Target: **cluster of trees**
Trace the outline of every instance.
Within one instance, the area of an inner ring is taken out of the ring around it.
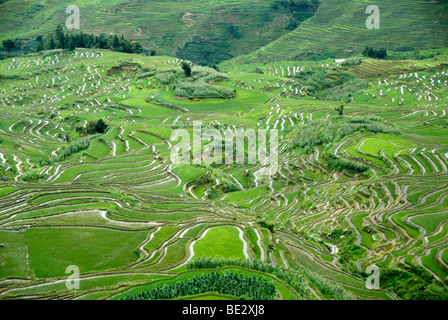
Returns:
[[[44,8],[44,5],[40,3],[34,3],[28,10],[22,13],[22,15],[28,18],[32,17],[32,15],[38,11],[39,11]],[[0,2],[1,4],[1,0]]]
[[[272,5],[273,9],[278,9],[279,6],[287,9],[291,11],[292,12],[302,11],[306,10],[310,8],[316,8],[320,5],[319,0],[281,0],[279,1],[275,1]]]
[[[236,91],[235,89],[212,85],[211,83],[227,80],[227,76],[216,71],[215,69],[206,67],[195,67],[194,70],[188,62],[183,61],[181,65],[181,70],[175,68],[171,69],[161,70],[155,74],[150,72],[140,76],[141,77],[146,77],[155,76],[155,79],[164,85],[173,84],[174,92],[177,97],[183,97],[191,99],[220,98],[232,98],[236,96]]]
[[[65,34],[61,25],[58,25],[54,33],[50,33],[44,41],[44,36],[39,36],[35,39],[39,42],[35,51],[59,49],[73,50],[77,47],[86,48],[108,49],[121,52],[132,53],[142,53],[143,49],[141,45],[134,41],[125,39],[123,35],[119,38],[117,35],[111,36],[106,36],[103,34],[97,36],[81,33]],[[151,56],[155,54],[155,52],[151,52]]]
[[[185,61],[183,61],[181,65],[181,67],[185,73],[186,78],[187,77],[191,77],[192,71],[192,69],[189,63]]]
[[[369,275],[364,272],[359,270],[355,262],[359,260],[366,254],[366,249],[356,244],[357,236],[353,229],[344,229],[338,228],[331,231],[331,233],[326,234],[322,234],[322,237],[328,239],[334,243],[338,245],[339,253],[339,257],[338,262],[342,265],[342,270],[348,273],[361,278],[365,278]]]
[[[443,286],[441,282],[436,280],[431,273],[420,266],[407,265],[403,264],[398,264],[398,267],[402,270],[385,268],[381,268],[380,277],[380,283],[383,289],[387,289],[393,292],[403,299],[408,300],[448,300],[448,294],[446,290],[443,291],[438,294],[432,291],[429,287],[432,284],[441,287]]]
[[[300,130],[297,130],[297,134],[292,138],[286,150],[291,150],[297,148],[301,148],[305,154],[313,151],[317,146],[324,145],[341,140],[346,136],[359,131],[363,130],[374,133],[382,133],[397,134],[402,133],[398,128],[385,124],[380,117],[375,117],[363,116],[365,117],[341,118],[337,120],[329,121],[324,119],[315,121],[309,124]]]
[[[273,233],[275,232],[275,226],[272,222],[264,220],[261,220],[256,223],[260,225],[260,227],[265,228],[269,230]]]
[[[204,256],[189,261],[186,265],[187,269],[210,269],[234,266],[252,270],[271,274],[284,281],[298,292],[303,299],[308,300],[314,299],[314,295],[311,291],[308,283],[304,276],[310,280],[319,290],[323,294],[335,297],[342,300],[355,300],[356,298],[351,294],[346,291],[340,286],[329,281],[323,278],[319,275],[304,268],[287,268],[262,261],[258,259],[243,259],[221,258],[212,258]]]
[[[360,163],[354,162],[346,159],[340,158],[335,157],[335,156],[330,154],[328,159],[327,161],[329,166],[333,169],[338,171],[347,170],[356,171],[354,172],[361,173],[365,172],[370,169],[369,168],[369,167]]]
[[[369,57],[379,59],[385,59],[387,56],[387,51],[385,48],[381,48],[377,50],[369,47],[367,47],[363,50],[362,55],[365,57]]]
[[[191,261],[187,265],[187,269],[209,269],[227,267],[239,267],[252,270],[271,274],[284,281],[294,288],[300,295],[303,299],[312,299],[313,295],[305,278],[301,275],[301,271],[295,268],[293,269],[288,269],[283,266],[274,265],[257,259],[252,260],[248,259],[216,258],[212,258],[204,256]]]
[[[56,163],[64,161],[72,155],[84,150],[87,150],[90,146],[90,140],[96,136],[92,136],[87,138],[75,141],[65,148],[64,148],[62,152],[56,156],[52,157],[48,160],[41,159],[39,163],[41,167],[49,165],[53,163]]]
[[[28,171],[19,178],[21,180],[19,181],[30,182],[36,182],[46,177],[46,175],[44,174],[39,173],[39,171],[35,170],[31,170],[29,171]]]
[[[128,295],[122,300],[164,300],[210,292],[216,292],[223,294],[254,300],[273,300],[277,299],[276,290],[274,284],[262,277],[227,271],[223,273],[215,272],[208,273],[200,276],[196,276],[189,279],[171,284],[166,284],[162,286],[135,294]]]
[[[80,135],[85,135],[90,134],[88,135],[96,134],[100,134],[104,133],[108,130],[109,126],[108,125],[103,119],[98,119],[100,120],[92,120],[87,123],[86,127],[80,126],[77,127],[76,130]]]
[[[352,294],[346,291],[343,287],[338,284],[331,282],[312,271],[304,268],[301,268],[302,271],[314,286],[316,286],[322,294],[334,297],[339,300],[357,300],[357,298]]]
[[[303,74],[299,73],[296,77],[302,80],[305,85],[306,92],[311,95],[317,94],[321,90],[332,87],[333,83],[331,80],[331,74],[326,71],[328,70],[322,70],[317,72],[313,71],[303,73]]]
[[[227,99],[235,97],[236,93],[235,89],[217,86],[210,85],[206,83],[200,81],[196,82],[180,81],[175,85],[175,95],[179,97],[185,97],[191,99],[221,98]]]
[[[9,39],[2,41],[2,45],[7,52],[9,53],[11,50],[15,48],[15,42]]]
[[[219,188],[223,193],[228,193],[237,191],[241,191],[241,189],[239,185],[232,179],[230,175],[209,165],[201,165],[201,167],[205,169],[212,177],[219,179],[220,183]],[[233,154],[236,154],[236,151],[234,150]],[[223,143],[225,143],[224,140],[223,138]],[[234,147],[235,149],[235,145],[234,143]]]
[[[346,82],[341,85],[330,88],[326,90],[323,96],[325,100],[334,101],[343,100],[348,102],[352,102],[352,96],[363,91],[368,88],[368,81],[364,79],[355,78]]]
[[[359,79],[357,76],[347,72],[335,72],[328,69],[319,70],[315,69],[310,69],[293,76],[300,81],[305,88],[306,94],[312,96],[322,99],[334,101],[344,99],[366,89],[368,85],[368,80]]]
[[[341,116],[343,116],[344,109],[344,105],[342,105],[344,104],[340,105],[340,107],[335,108],[335,111],[338,111],[338,115]]]
[[[281,8],[285,9],[291,13],[294,18],[290,20],[289,25],[285,28],[288,30],[293,30],[297,28],[300,22],[304,20],[313,14],[313,13],[318,7],[320,3],[319,0],[282,0],[273,2],[270,7],[274,10],[278,10]]]
[[[209,66],[216,65],[223,61],[230,59],[234,57],[230,50],[231,50],[231,42],[228,40],[231,36],[227,33],[230,36],[219,38],[213,38],[213,41],[195,41],[187,42],[184,47],[179,48],[177,52],[176,51],[176,56],[182,59],[187,60],[193,61],[197,64],[205,66]]]

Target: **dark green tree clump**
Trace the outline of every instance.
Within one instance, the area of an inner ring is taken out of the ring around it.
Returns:
[[[88,34],[84,34],[83,32],[75,33],[65,34],[61,25],[58,25],[54,33],[49,34],[44,43],[42,36],[39,36],[36,40],[39,42],[35,51],[59,49],[63,49],[72,51],[76,48],[88,48],[109,49],[115,51],[129,53],[142,53],[143,49],[141,45],[135,41],[125,39],[123,35],[119,38],[117,35],[111,36],[107,36],[103,34],[98,35]]]
[[[369,170],[369,167],[360,163],[355,162],[345,159],[336,157],[336,156],[330,154],[327,161],[328,161],[328,165],[333,169],[338,171],[347,170],[356,171],[354,172],[361,173]]]
[[[240,273],[227,271],[223,273],[213,272],[198,276],[171,284],[166,284],[162,286],[135,294],[128,295],[124,300],[164,300],[210,292],[217,292],[221,294],[231,295],[237,297],[246,298],[252,300],[277,300],[276,290],[274,284],[262,277],[250,275],[244,275]]]
[[[85,135],[100,134],[104,133],[108,130],[109,126],[108,125],[103,119],[98,119],[100,120],[93,120],[89,121],[85,128],[80,126],[76,128],[76,131],[81,135]]]
[[[70,157],[74,154],[78,153],[84,150],[87,150],[90,146],[90,140],[96,137],[97,136],[89,136],[89,137],[75,141],[68,146],[63,149],[57,156],[54,156],[47,160],[41,159],[39,163],[41,167],[55,163],[62,162],[69,158]]]
[[[384,48],[378,49],[378,50],[368,47],[366,47],[362,53],[363,56],[365,57],[369,57],[377,59],[385,59],[387,55],[387,50]]]
[[[274,233],[275,225],[271,222],[270,222],[263,220],[261,220],[257,222],[262,228],[264,228],[268,229],[273,233]]]
[[[41,174],[36,170],[30,170],[32,171],[28,171],[20,177],[20,181],[29,182],[36,182],[40,180],[45,178],[46,176],[45,174]]]
[[[442,288],[443,284],[436,280],[432,274],[420,266],[414,266],[410,265],[398,264],[399,269],[381,268],[380,277],[380,286],[393,292],[403,299],[408,300],[448,300],[448,293],[446,289],[438,294],[434,292],[429,288],[432,284]]]
[[[208,269],[228,267],[238,267],[252,270],[271,274],[282,280],[295,289],[302,299],[307,300],[316,298],[309,287],[308,280],[324,295],[341,300],[357,300],[354,296],[339,285],[329,281],[317,274],[307,269],[294,267],[288,269],[283,266],[276,266],[262,261],[258,259],[243,259],[221,258],[212,258],[204,256],[190,261],[186,264],[187,269]]]
[[[4,40],[2,41],[2,45],[9,54],[11,50],[15,48],[15,42],[9,39],[8,40]]]
[[[338,111],[338,115],[341,116],[343,116],[344,109],[344,105],[339,106],[341,107],[335,108],[336,111]]]
[[[181,65],[181,66],[185,73],[186,77],[191,77],[192,73],[192,69],[190,65],[190,64],[185,61],[183,61]]]

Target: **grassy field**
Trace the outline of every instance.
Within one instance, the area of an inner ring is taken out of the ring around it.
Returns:
[[[216,227],[208,229],[207,233],[204,237],[197,241],[195,243],[193,247],[195,255],[199,257],[204,255],[211,257],[242,258],[244,258],[243,249],[243,243],[240,239],[238,229],[231,226],[223,226],[221,227]]]
[[[66,275],[66,267],[70,265],[75,265],[79,267],[81,273],[86,273],[94,271],[113,269],[126,266],[136,261],[138,257],[134,252],[146,236],[146,232],[125,232],[100,229],[66,228],[38,228],[31,229],[25,233],[28,245],[30,257],[30,267],[36,272],[36,277],[43,278],[62,276]],[[105,241],[109,244],[104,246]]]

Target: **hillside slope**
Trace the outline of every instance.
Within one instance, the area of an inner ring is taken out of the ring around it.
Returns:
[[[69,15],[65,11],[66,6],[75,5],[79,7],[81,16],[81,31],[85,33],[119,35],[123,34],[127,39],[134,39],[150,50],[155,50],[158,55],[166,54],[202,64],[214,64],[244,54],[249,53],[277,39],[314,14],[318,2],[310,0],[305,7],[296,9],[274,4],[279,1],[271,0],[267,1],[255,0],[245,1],[221,0],[212,2],[191,0],[179,2],[172,0],[146,1],[124,0],[96,0],[87,2],[83,0],[70,0],[54,1],[50,0],[30,1],[9,0],[0,5],[1,18],[0,23],[0,40],[19,38],[33,38],[39,35],[47,35],[54,31],[56,24],[62,24],[65,28],[65,21]]]
[[[180,59],[164,56],[153,57],[102,50],[77,48],[74,52],[57,50],[6,58],[0,63],[0,299],[86,299],[129,298],[141,292],[175,282],[184,287],[213,269],[261,276],[276,283],[275,297],[283,299],[344,299],[354,296],[359,299],[448,299],[448,117],[448,50],[429,59],[400,61],[365,59],[358,65],[339,65],[335,62],[281,62],[262,65],[259,73],[237,72],[221,74],[210,68],[193,66],[191,78],[183,72]],[[213,128],[224,137],[227,130],[278,130],[278,172],[273,176],[260,177],[261,163],[196,165],[190,162],[175,166],[172,155],[179,145],[172,133],[181,127],[189,136],[197,122],[202,123],[201,151],[210,143],[205,136],[207,128]],[[82,277],[79,290],[68,290],[63,279],[68,266],[78,266]],[[367,268],[373,264],[380,268],[380,290],[366,289]],[[248,257],[259,262],[221,261],[215,257],[229,258]],[[201,294],[218,290],[201,287]],[[220,294],[233,294],[221,286]],[[368,79],[357,79],[358,74],[369,75]],[[192,292],[184,290],[181,299]]]
[[[349,55],[352,51],[361,52],[366,46],[377,47],[384,47],[388,49],[411,49],[440,48],[448,45],[448,1],[443,0],[435,1],[429,1],[407,0],[403,1],[381,0],[374,3],[370,1],[354,0],[341,1],[335,0],[321,0],[321,4],[313,17],[301,24],[298,28],[275,41],[250,54],[223,63],[224,66],[237,65],[242,63],[290,60],[309,58],[316,59],[342,57]],[[366,20],[370,15],[365,13],[368,5],[377,5],[380,10],[380,30],[370,30],[366,28]]]

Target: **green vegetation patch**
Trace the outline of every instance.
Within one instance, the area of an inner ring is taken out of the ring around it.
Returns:
[[[64,276],[68,266],[75,265],[79,267],[81,273],[124,267],[136,261],[139,258],[135,251],[140,243],[142,243],[147,235],[146,231],[131,232],[94,228],[75,228],[56,227],[52,228],[30,228],[25,233],[28,244],[30,266],[35,272],[37,277],[42,278]]]
[[[244,257],[243,250],[243,244],[239,237],[239,232],[237,228],[232,226],[221,226],[208,229],[207,234],[202,238],[196,241],[193,248],[196,256],[200,256],[205,255],[211,257],[223,257],[240,258]]]
[[[141,292],[135,295],[129,295],[123,300],[152,300],[163,299],[163,300],[203,293],[212,292],[246,298],[253,300],[272,300],[276,299],[276,290],[274,284],[263,278],[252,275],[244,275],[240,273],[232,272],[227,271],[223,273],[213,272],[199,276],[194,277],[187,280],[177,282],[173,284],[168,284],[146,291]]]

